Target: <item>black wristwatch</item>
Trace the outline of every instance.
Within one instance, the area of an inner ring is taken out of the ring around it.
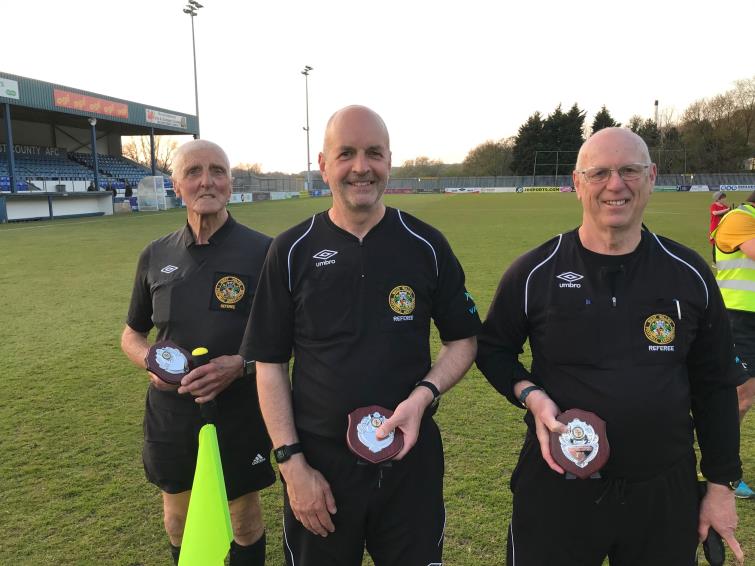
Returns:
[[[519,401],[523,407],[527,408],[526,403],[526,399],[529,395],[531,393],[538,390],[543,391],[542,387],[535,385],[530,385],[523,389],[518,397]]]
[[[439,404],[441,394],[437,387],[432,382],[425,380],[421,380],[415,384],[415,388],[421,386],[426,388],[432,393],[433,397],[432,401],[429,407],[435,407]]]
[[[296,443],[291,445],[284,445],[274,449],[273,454],[275,459],[278,464],[283,463],[287,461],[294,455],[302,452],[303,451],[302,447],[300,443]]]
[[[255,364],[255,360],[250,360],[244,359],[242,366],[242,377],[247,377],[251,375],[255,372],[256,368]]]

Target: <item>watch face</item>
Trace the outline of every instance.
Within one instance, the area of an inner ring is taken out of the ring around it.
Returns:
[[[274,450],[274,455],[277,462],[284,460],[286,456],[286,452],[285,448],[282,447]]]

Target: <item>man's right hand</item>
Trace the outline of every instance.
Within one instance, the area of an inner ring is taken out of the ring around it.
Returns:
[[[151,383],[156,389],[163,391],[173,391],[177,390],[180,384],[170,384],[164,381],[152,372],[148,371],[148,375]]]
[[[556,419],[561,412],[558,407],[548,395],[543,390],[537,390],[530,393],[526,400],[527,408],[532,414],[534,418],[536,429],[536,433],[540,446],[542,456],[550,468],[558,473],[563,474],[564,470],[555,461],[551,456],[550,447],[550,432],[564,433],[568,430],[567,426]]]
[[[328,483],[320,472],[308,465],[303,454],[296,454],[288,461],[278,465],[285,480],[290,506],[297,520],[308,530],[314,534],[324,537],[336,530],[330,515],[337,513],[335,500]]]

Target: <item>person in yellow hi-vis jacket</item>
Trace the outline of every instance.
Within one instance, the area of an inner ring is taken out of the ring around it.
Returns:
[[[743,371],[744,382],[737,388],[738,395],[740,423],[755,400],[755,191],[753,191],[745,202],[725,215],[711,235],[715,242],[715,254],[718,282],[730,318],[738,365]],[[755,492],[742,480],[735,491],[736,496],[742,498],[755,498]]]

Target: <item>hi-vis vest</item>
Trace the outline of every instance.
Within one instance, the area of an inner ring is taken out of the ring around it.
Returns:
[[[738,249],[732,253],[725,253],[716,246],[715,252],[717,272],[716,277],[727,309],[755,312],[755,262]],[[710,236],[714,237],[729,215],[736,214],[748,214],[755,217],[755,207],[746,202],[725,215],[716,229]]]

